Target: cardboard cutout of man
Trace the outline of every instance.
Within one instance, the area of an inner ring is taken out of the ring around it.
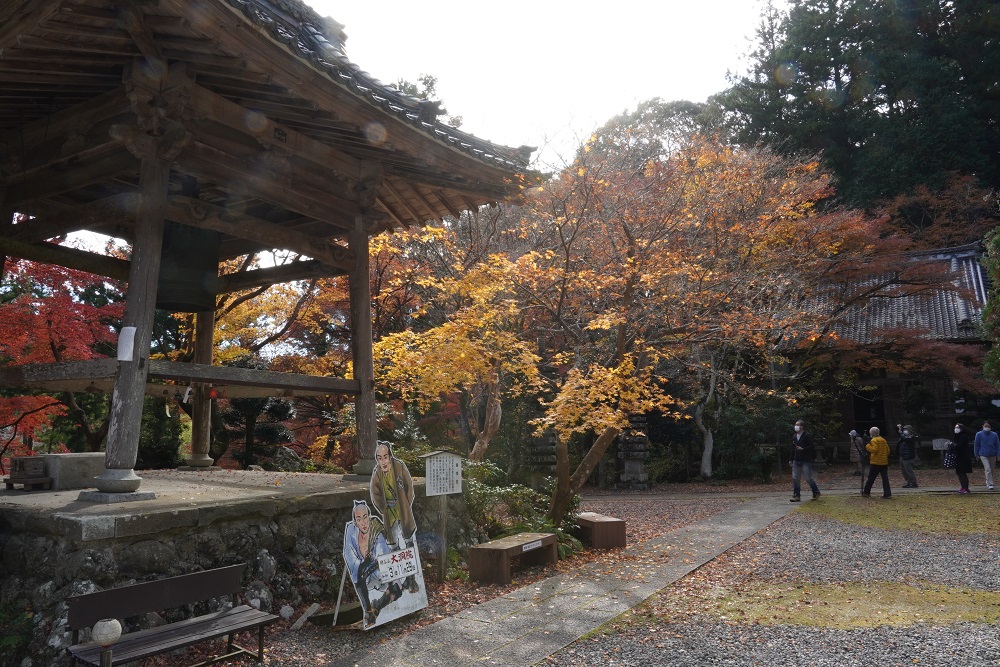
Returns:
[[[383,518],[385,539],[390,548],[402,550],[408,547],[415,547],[416,524],[413,516],[412,505],[414,496],[412,479],[406,465],[392,455],[390,444],[384,441],[378,441],[376,449],[376,466],[373,471],[370,486],[370,492],[373,503]],[[411,593],[416,593],[420,588],[414,576],[408,576],[402,586]]]
[[[382,531],[382,522],[377,516],[373,517],[367,502],[354,500],[353,520],[346,524],[344,546],[344,557],[364,613],[364,627],[370,627],[376,623],[379,612],[390,603],[400,597],[402,592],[398,584],[394,582],[385,583],[380,580],[378,557],[386,554],[390,551]],[[378,597],[372,602],[372,592],[379,593]]]

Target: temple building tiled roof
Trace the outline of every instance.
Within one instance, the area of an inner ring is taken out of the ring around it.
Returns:
[[[979,328],[987,298],[987,276],[981,261],[981,248],[978,243],[970,245],[912,253],[907,256],[906,261],[936,263],[951,276],[952,289],[941,289],[911,294],[890,294],[875,296],[863,306],[849,309],[836,328],[839,335],[862,344],[873,343],[894,331],[904,330],[931,339],[954,342],[980,342],[982,338]],[[869,279],[872,284],[891,283],[891,273]]]
[[[128,112],[149,116],[142,129],[145,133],[186,132],[192,137],[183,150],[208,168],[187,175],[198,180],[200,201],[254,211],[257,217],[315,236],[332,238],[353,208],[336,201],[322,207],[287,206],[298,218],[268,206],[261,190],[234,176],[250,164],[249,173],[298,174],[300,187],[350,200],[359,192],[359,173],[377,164],[379,188],[372,209],[380,216],[379,228],[410,227],[517,196],[533,148],[501,146],[440,122],[440,104],[409,96],[379,81],[347,57],[345,27],[297,0],[157,0],[27,0],[0,5],[0,189],[7,189],[6,204],[36,219],[120,194],[128,158],[119,156],[127,138],[109,136],[109,128],[122,128]],[[65,187],[26,191],[24,184],[50,165],[69,173]],[[232,245],[230,256],[255,249],[244,243]],[[98,222],[87,223],[94,232],[115,233]],[[139,98],[158,86],[159,92],[151,102]],[[328,224],[338,207],[338,220]]]
[[[310,7],[294,0],[225,0],[243,13],[254,23],[269,31],[273,37],[318,69],[326,73],[331,80],[371,104],[379,107],[435,138],[484,161],[509,169],[525,169],[533,149],[525,146],[515,149],[494,144],[437,121],[439,103],[415,98],[384,84],[349,60],[345,46],[347,38],[343,25],[329,18],[322,18]]]

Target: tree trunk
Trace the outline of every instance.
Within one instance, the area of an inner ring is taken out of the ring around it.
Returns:
[[[491,438],[498,432],[502,415],[502,403],[498,397],[499,385],[495,384],[489,388],[489,396],[487,401],[485,423],[482,430],[477,433],[474,446],[468,457],[470,461],[484,461]]]
[[[711,429],[706,424],[704,418],[705,405],[700,402],[695,411],[695,422],[703,437],[703,451],[701,460],[700,471],[701,476],[707,478],[711,477],[713,473],[712,460],[714,449],[714,435]]]
[[[609,447],[620,433],[620,429],[608,427],[601,434],[584,457],[570,478],[568,455],[565,442],[556,441],[556,463],[557,485],[550,504],[549,518],[555,526],[560,525],[565,517],[574,495],[579,492],[601,460]]]
[[[714,435],[710,429],[703,430],[703,451],[700,469],[701,477],[710,478],[713,474],[712,458],[714,453]]]
[[[561,523],[568,509],[572,495],[570,483],[569,460],[567,443],[557,437],[555,442],[556,470],[556,485],[550,503],[549,518],[556,527]]]

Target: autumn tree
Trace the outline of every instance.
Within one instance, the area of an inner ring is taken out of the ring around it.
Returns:
[[[120,301],[108,295],[117,289],[87,274],[57,266],[7,259],[5,280],[0,288],[0,326],[4,332],[0,339],[0,358],[4,364],[51,363],[87,360],[107,356],[113,352],[122,308]],[[107,397],[102,397],[94,407],[90,398],[82,398],[73,392],[62,392],[52,395],[29,395],[19,394],[0,399],[0,424],[30,435],[38,428],[61,416],[71,421],[84,436],[86,449],[98,452],[107,432]]]
[[[469,456],[470,460],[480,461],[485,458],[490,441],[500,427],[503,395],[518,396],[525,392],[537,391],[540,380],[533,345],[521,336],[524,325],[519,305],[508,290],[505,272],[506,260],[498,259],[477,265],[457,279],[440,279],[433,285],[441,297],[436,302],[455,301],[458,305],[454,312],[438,326],[422,331],[412,329],[384,337],[376,345],[380,384],[399,389],[402,398],[424,410],[448,395],[458,393],[462,395],[463,421],[474,439]]]

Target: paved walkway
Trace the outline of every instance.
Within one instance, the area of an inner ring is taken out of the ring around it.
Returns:
[[[539,581],[378,646],[331,662],[327,667],[351,667],[355,665],[378,664],[412,667],[482,665],[531,666],[624,612],[758,532],[797,507],[785,495],[756,497],[711,517],[625,549],[635,565],[635,572],[609,571],[607,564],[592,562],[576,571]]]

